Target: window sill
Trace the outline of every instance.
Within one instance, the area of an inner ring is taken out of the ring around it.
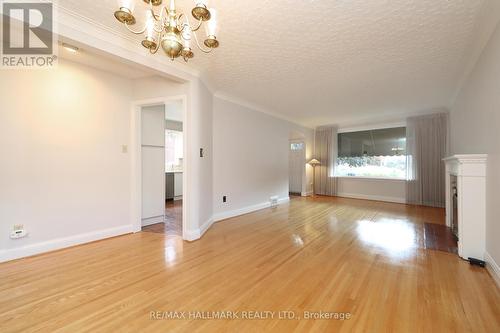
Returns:
[[[397,181],[401,181],[405,182],[406,180],[407,179],[399,178],[381,177],[377,177],[359,176],[334,176],[337,178],[349,179],[370,180],[382,180]]]

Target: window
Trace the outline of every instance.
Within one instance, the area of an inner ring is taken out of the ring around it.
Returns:
[[[165,167],[166,171],[171,171],[177,169],[182,168],[183,150],[183,133],[179,131],[171,130],[166,130],[165,143]]]
[[[341,177],[362,177],[385,178],[406,179],[406,127],[393,128],[372,130],[354,132],[338,133],[338,157],[335,171],[335,175]]]
[[[304,143],[291,143],[290,145],[290,149],[294,151],[297,150],[302,150],[304,145]]]

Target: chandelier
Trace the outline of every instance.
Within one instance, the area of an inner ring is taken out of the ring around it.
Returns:
[[[114,14],[117,20],[125,25],[128,30],[134,34],[139,35],[143,35],[142,45],[149,50],[151,54],[156,54],[161,47],[168,57],[172,60],[181,56],[186,62],[195,56],[191,46],[193,37],[198,48],[205,53],[209,53],[220,45],[216,37],[217,33],[217,15],[216,10],[212,8],[208,9],[207,4],[208,0],[195,0],[195,6],[192,10],[192,15],[197,22],[193,25],[191,25],[187,16],[176,11],[175,0],[170,0],[169,6],[161,6],[163,0],[142,0],[150,6],[145,13],[146,22],[143,28],[139,30],[135,30],[130,27],[137,23],[134,14],[134,0],[119,0],[119,9]],[[196,32],[201,28],[205,21],[207,24],[204,45],[200,45]],[[161,8],[155,13],[155,7]]]

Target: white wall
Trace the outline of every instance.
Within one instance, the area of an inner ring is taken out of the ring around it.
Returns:
[[[500,52],[500,25],[497,25],[496,29],[473,70],[466,81],[455,102],[451,114],[451,150],[453,154],[488,153],[487,178],[487,203],[486,250],[496,263],[500,265],[500,173]]]
[[[380,179],[358,178],[338,178],[338,196],[362,199],[385,201],[401,203],[405,203],[406,199],[405,188],[405,180]]]
[[[130,231],[129,218],[129,155],[122,152],[122,146],[129,143],[130,111],[132,85],[130,80],[85,66],[61,60],[57,70],[2,70],[0,77],[0,150],[3,157],[0,166],[0,260],[47,250],[76,241],[87,241]],[[29,237],[16,240],[8,239],[13,224],[23,224],[29,233]]]
[[[213,173],[213,195],[214,219],[218,220],[254,209],[266,207],[271,196],[277,196],[281,199],[288,199],[288,161],[289,141],[291,133],[302,134],[306,142],[307,155],[311,156],[313,131],[290,123],[286,121],[216,97],[214,101],[213,124],[213,144],[214,148]],[[223,195],[227,196],[227,202],[223,204],[222,199]]]
[[[186,95],[188,107],[190,152],[191,163],[188,184],[193,201],[187,216],[192,239],[197,239],[210,224],[212,216],[212,93],[197,79],[183,85],[159,76],[134,80],[61,59],[56,70],[2,71],[0,78],[0,146],[3,158],[0,168],[0,261],[29,255],[134,231],[133,218],[135,211],[132,204],[134,188],[132,182],[132,151],[122,152],[124,145],[130,146],[134,138],[131,128],[131,106],[133,101],[161,97]],[[30,236],[16,241],[8,238],[13,224],[24,224]],[[199,147],[205,148],[205,158],[199,158]]]
[[[197,222],[199,235],[194,234],[193,237],[201,236],[210,226],[213,221],[212,217],[213,213],[212,197],[213,193],[213,130],[212,126],[213,112],[213,95],[199,79],[190,83],[190,96],[196,96],[190,101],[191,105],[188,123],[189,127],[188,138],[191,148],[189,155],[189,174],[191,178],[188,180],[192,195],[189,199],[194,208],[189,210],[193,220]],[[203,149],[203,157],[200,157],[200,148]]]

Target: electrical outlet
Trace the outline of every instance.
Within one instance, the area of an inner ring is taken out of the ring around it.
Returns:
[[[10,234],[10,238],[13,239],[17,239],[22,238],[27,236],[28,234],[24,228],[24,225],[18,224],[19,225],[14,225]]]
[[[227,197],[225,196],[223,196],[223,203],[226,203],[227,201]]]

